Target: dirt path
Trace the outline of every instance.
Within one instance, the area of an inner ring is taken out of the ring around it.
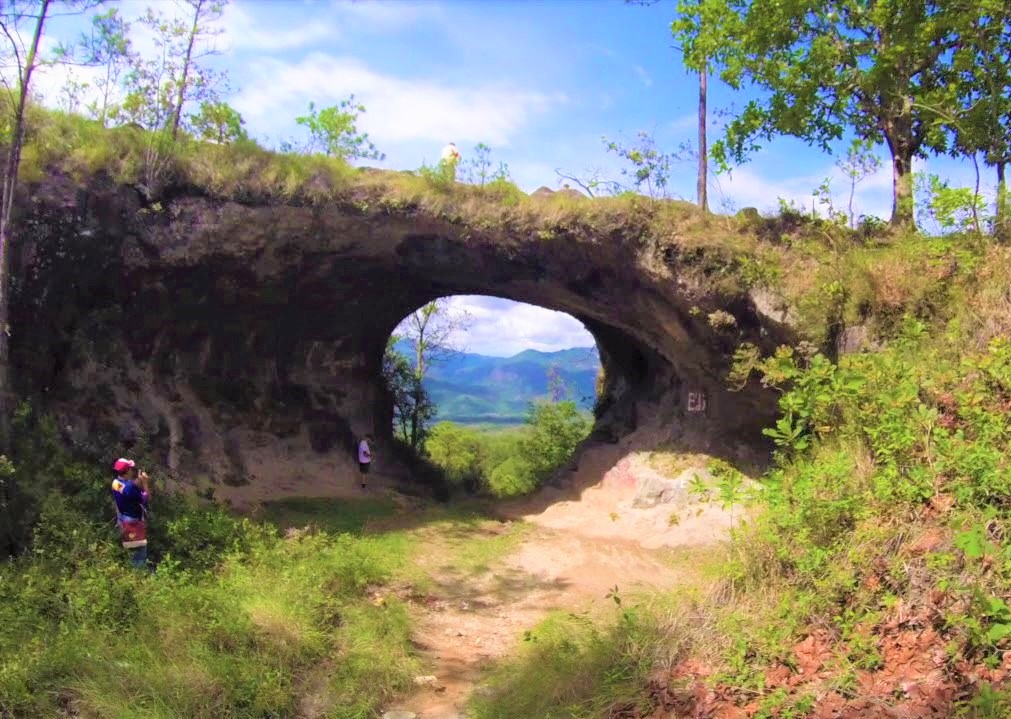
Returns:
[[[416,625],[415,641],[429,668],[414,694],[390,708],[415,713],[419,719],[463,719],[466,701],[486,665],[511,653],[526,632],[553,610],[590,611],[611,607],[607,594],[616,585],[623,596],[646,591],[669,590],[703,581],[698,572],[698,557],[721,540],[729,523],[725,513],[710,506],[693,505],[667,506],[645,510],[629,506],[642,466],[617,466],[618,474],[584,491],[574,499],[554,502],[530,515],[518,510],[526,530],[520,542],[488,569],[478,572],[459,571],[435,546],[424,564],[433,584],[425,599],[412,601]],[[486,532],[507,532],[509,525],[490,522]],[[685,516],[686,521],[673,524],[668,521],[673,511]]]
[[[415,641],[436,681],[419,687],[415,694],[395,707],[417,713],[420,719],[456,719],[463,716],[464,704],[482,669],[490,662],[511,652],[525,631],[533,627],[552,610],[586,611],[608,606],[607,593],[616,585],[624,596],[642,589],[668,589],[695,578],[692,571],[677,567],[677,553],[670,550],[646,550],[631,542],[605,541],[537,527],[528,533],[521,545],[491,571],[468,577],[452,571],[434,574],[434,586],[427,600],[415,603],[416,626]]]

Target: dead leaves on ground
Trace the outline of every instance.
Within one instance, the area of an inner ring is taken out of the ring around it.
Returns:
[[[765,696],[776,693],[785,698],[783,707],[807,697],[811,707],[806,714],[789,714],[817,719],[939,719],[952,716],[955,702],[969,695],[973,687],[985,682],[997,686],[1005,685],[1011,676],[1011,653],[1007,653],[1002,664],[993,669],[963,660],[950,660],[946,648],[946,639],[920,617],[903,616],[897,611],[892,620],[879,626],[878,648],[882,657],[880,669],[854,671],[847,682],[842,682],[847,647],[823,631],[813,632],[793,647],[793,666],[778,664],[765,670]],[[709,682],[713,669],[693,660],[687,660],[677,665],[667,676],[654,678],[650,686],[656,707],[648,719],[751,719],[764,708],[754,694],[723,684]],[[776,710],[764,716],[778,716]]]

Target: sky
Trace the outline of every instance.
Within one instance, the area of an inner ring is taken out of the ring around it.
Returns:
[[[664,0],[646,7],[605,0],[389,0],[234,0],[226,8],[216,46],[223,52],[208,62],[227,73],[231,90],[226,100],[241,112],[251,135],[270,147],[301,136],[294,120],[313,101],[319,106],[333,105],[352,94],[367,108],[358,125],[387,157],[366,165],[407,170],[437,161],[443,144],[454,140],[466,160],[478,142],[489,144],[494,162],[507,162],[512,178],[523,190],[560,186],[556,170],[584,177],[595,169],[616,178],[621,165],[603,149],[602,137],[630,140],[640,129],[652,133],[659,146],[673,150],[696,135],[697,80],[682,67],[669,30],[676,2]],[[710,203],[716,212],[753,206],[764,212],[776,209],[780,197],[811,208],[813,188],[829,177],[837,206],[846,206],[848,188],[832,157],[795,139],[781,138],[768,143],[746,164],[711,180]],[[453,305],[481,319],[460,342],[472,351],[505,356],[528,347],[545,350],[592,344],[592,339],[573,317],[494,299],[456,298]],[[882,169],[856,188],[856,213],[889,215],[891,171],[884,151]],[[972,168],[943,157],[918,165],[960,184],[972,184]],[[710,112],[742,106],[753,96],[748,92],[734,94],[716,79],[710,81]],[[86,17],[57,17],[47,27],[48,42],[73,40],[88,22]],[[695,165],[689,161],[675,172],[672,189],[677,196],[694,199]],[[127,0],[117,4],[127,19],[138,17],[149,6],[171,13],[174,0]],[[40,89],[53,104],[69,70],[57,68],[38,78]],[[134,33],[137,50],[150,49],[150,40]],[[77,79],[86,81],[89,69],[77,68]],[[717,136],[719,120],[713,119],[709,134]]]

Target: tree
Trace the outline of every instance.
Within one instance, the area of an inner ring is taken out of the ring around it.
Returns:
[[[467,176],[467,180],[483,187],[492,175],[491,147],[485,143],[481,142],[475,146],[473,156],[468,160]]]
[[[6,451],[10,437],[11,390],[9,360],[10,260],[10,244],[12,236],[14,204],[26,128],[26,109],[31,90],[31,81],[35,70],[40,63],[39,49],[44,27],[52,4],[50,0],[40,0],[40,2],[8,3],[0,17],[0,27],[8,44],[4,48],[5,61],[11,59],[10,67],[16,68],[13,78],[3,77],[6,93],[3,100],[7,146],[3,169],[2,190],[0,197],[0,449]],[[27,46],[22,45],[19,24],[26,21],[32,22],[31,40]]]
[[[653,136],[643,130],[636,134],[634,145],[602,138],[607,150],[616,154],[632,166],[621,168],[621,175],[629,180],[628,189],[645,194],[652,199],[665,199],[669,197],[669,186],[673,164],[680,159],[676,154],[662,152],[657,146]]]
[[[701,37],[692,36],[689,44],[681,47],[685,67],[697,73],[699,84],[698,109],[697,194],[697,202],[703,213],[708,213],[708,163],[707,140],[707,85],[708,81],[710,49],[703,47],[701,42],[697,42]],[[689,16],[700,11],[703,0],[681,0],[678,5],[678,15]],[[644,5],[654,5],[659,0],[626,0],[627,4]],[[672,33],[678,37],[677,20],[672,25]]]
[[[709,22],[706,0],[679,0],[677,11],[679,18],[672,23],[671,30],[673,35],[682,41],[680,47],[685,67],[695,72],[699,81],[698,97],[697,202],[703,213],[708,212],[708,144],[707,131],[708,113],[707,102],[708,78],[710,70],[710,58],[715,55],[717,48],[712,46],[713,37],[709,34],[701,33],[683,32],[683,23],[694,16],[700,18],[700,22]]]
[[[578,445],[589,434],[590,422],[579,410],[574,401],[567,400],[559,402],[543,402],[534,404],[531,408],[527,420],[528,433],[521,442],[521,454],[530,464],[534,476],[540,481],[544,481],[569,460]]]
[[[115,7],[93,17],[90,34],[82,34],[80,42],[87,64],[99,66],[103,72],[94,83],[99,96],[88,107],[88,111],[105,127],[111,115],[116,115],[116,106],[113,100],[118,92],[121,77],[130,65],[131,43],[128,37],[130,24],[122,19]]]
[[[50,0],[42,0],[38,4],[26,2],[0,6],[0,28],[3,34],[3,80],[5,95],[0,102],[5,116],[2,125],[7,145],[3,168],[2,193],[0,197],[0,452],[9,453],[11,440],[11,417],[13,396],[10,373],[9,354],[10,327],[9,322],[10,300],[10,244],[12,239],[14,204],[26,128],[25,116],[34,71],[40,63],[39,48],[51,4]],[[19,488],[15,485],[13,467],[4,455],[0,455],[0,524],[3,528],[6,554],[13,553],[17,549],[14,528],[19,520]],[[21,22],[31,22],[31,39],[27,47],[21,43]],[[13,78],[7,74],[7,68],[14,68]]]
[[[395,334],[401,336],[410,345],[413,355],[410,359],[413,379],[409,390],[415,394],[410,401],[411,405],[410,412],[402,419],[406,424],[404,439],[416,450],[420,450],[427,428],[426,423],[434,414],[434,410],[426,416],[426,406],[423,400],[423,380],[430,365],[458,351],[455,336],[469,325],[470,318],[467,313],[450,311],[447,298],[441,298],[428,303],[409,315],[398,328]]]
[[[854,141],[848,150],[846,156],[837,160],[835,164],[840,169],[850,182],[850,190],[848,204],[849,223],[851,228],[855,228],[854,200],[856,186],[865,179],[879,170],[882,164],[880,158],[874,153],[870,144],[865,141]]]
[[[490,146],[482,142],[475,145],[473,154],[467,163],[464,175],[464,181],[483,187],[492,184],[511,181],[508,165],[500,161],[497,169],[493,169]]]
[[[976,5],[976,12],[955,54],[954,62],[958,75],[958,112],[948,117],[948,125],[955,138],[954,151],[958,154],[982,157],[985,164],[995,168],[997,179],[996,211],[994,221],[995,234],[1005,239],[1011,239],[1011,210],[1008,206],[1008,189],[1005,172],[1011,161],[1011,7],[1001,0],[983,0]]]
[[[590,197],[595,197],[599,195],[615,194],[621,191],[619,183],[604,179],[604,172],[600,167],[585,170],[584,176],[577,176],[557,167],[555,171],[559,178],[559,184],[563,184],[564,188],[568,189],[569,185],[562,182],[568,180],[575,183]]]
[[[213,48],[201,48],[201,43],[222,33],[222,29],[210,27],[221,18],[226,0],[183,0],[192,13],[188,27],[180,21],[174,21],[168,26],[179,44],[185,47],[179,73],[174,82],[176,88],[175,99],[172,110],[172,121],[171,132],[173,140],[177,139],[185,103],[189,100],[196,100],[205,97],[211,76],[205,68],[201,68],[197,62],[200,58],[217,53]]]
[[[140,22],[151,32],[156,54],[148,58],[131,55],[131,69],[126,78],[128,94],[124,104],[124,111],[128,119],[155,133],[164,133],[173,141],[177,140],[185,105],[192,101],[217,101],[217,86],[223,77],[200,64],[200,59],[218,53],[207,41],[221,33],[220,28],[214,28],[210,25],[220,18],[225,4],[222,0],[185,0],[183,5],[193,13],[185,19],[167,16],[150,8]]]
[[[383,358],[383,374],[393,405],[394,432],[405,442],[414,447],[411,436],[417,436],[416,428],[425,426],[434,417],[436,409],[423,385],[422,381],[418,378],[408,358],[396,349],[397,335],[395,335],[390,338]]]
[[[683,5],[684,14],[674,25],[675,35],[684,46],[701,46],[723,80],[736,90],[749,83],[766,92],[764,97],[750,101],[726,128],[725,136],[713,146],[714,157],[725,167],[729,158],[740,163],[758,147],[757,140],[783,134],[800,138],[828,150],[848,130],[871,142],[885,141],[893,160],[893,226],[913,226],[912,159],[931,151],[944,151],[946,139],[935,109],[952,106],[951,59],[970,13],[959,4],[930,0],[883,0],[872,4],[850,0],[827,0],[813,5],[761,0],[701,0]]]
[[[431,460],[442,469],[449,481],[456,485],[469,485],[477,482],[481,473],[481,441],[476,430],[451,422],[439,422],[431,430],[425,442],[425,450]]]
[[[62,109],[68,113],[77,113],[81,104],[82,98],[90,87],[89,83],[78,80],[71,72],[60,91],[58,104]]]
[[[704,65],[698,72],[699,82],[698,125],[698,159],[697,182],[697,202],[703,213],[708,213],[707,186],[708,180],[707,127],[707,86],[708,70]]]
[[[249,139],[244,127],[244,121],[240,114],[225,102],[205,101],[201,103],[199,113],[190,115],[189,120],[194,132],[198,138],[222,144],[226,144],[242,140]]]
[[[310,152],[322,150],[326,154],[347,160],[360,159],[384,160],[386,155],[379,152],[366,133],[360,133],[357,128],[357,120],[366,110],[364,105],[356,101],[353,94],[336,105],[317,110],[315,103],[309,103],[308,114],[296,118],[296,123],[307,128],[311,137],[305,151]]]

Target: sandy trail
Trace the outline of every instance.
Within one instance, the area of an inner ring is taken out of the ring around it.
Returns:
[[[520,544],[489,571],[471,575],[437,565],[435,557],[427,564],[435,585],[426,600],[412,601],[417,630],[414,639],[436,683],[420,686],[412,695],[390,708],[416,713],[420,719],[463,719],[467,698],[486,665],[511,653],[524,634],[553,610],[592,611],[611,606],[606,594],[616,585],[623,596],[645,591],[674,589],[700,583],[697,557],[722,540],[730,521],[726,513],[711,506],[686,504],[645,509],[630,507],[637,479],[650,470],[639,463],[616,464],[599,482],[559,501],[517,504],[507,513],[532,525]],[[669,517],[674,512],[686,519],[671,524]]]

